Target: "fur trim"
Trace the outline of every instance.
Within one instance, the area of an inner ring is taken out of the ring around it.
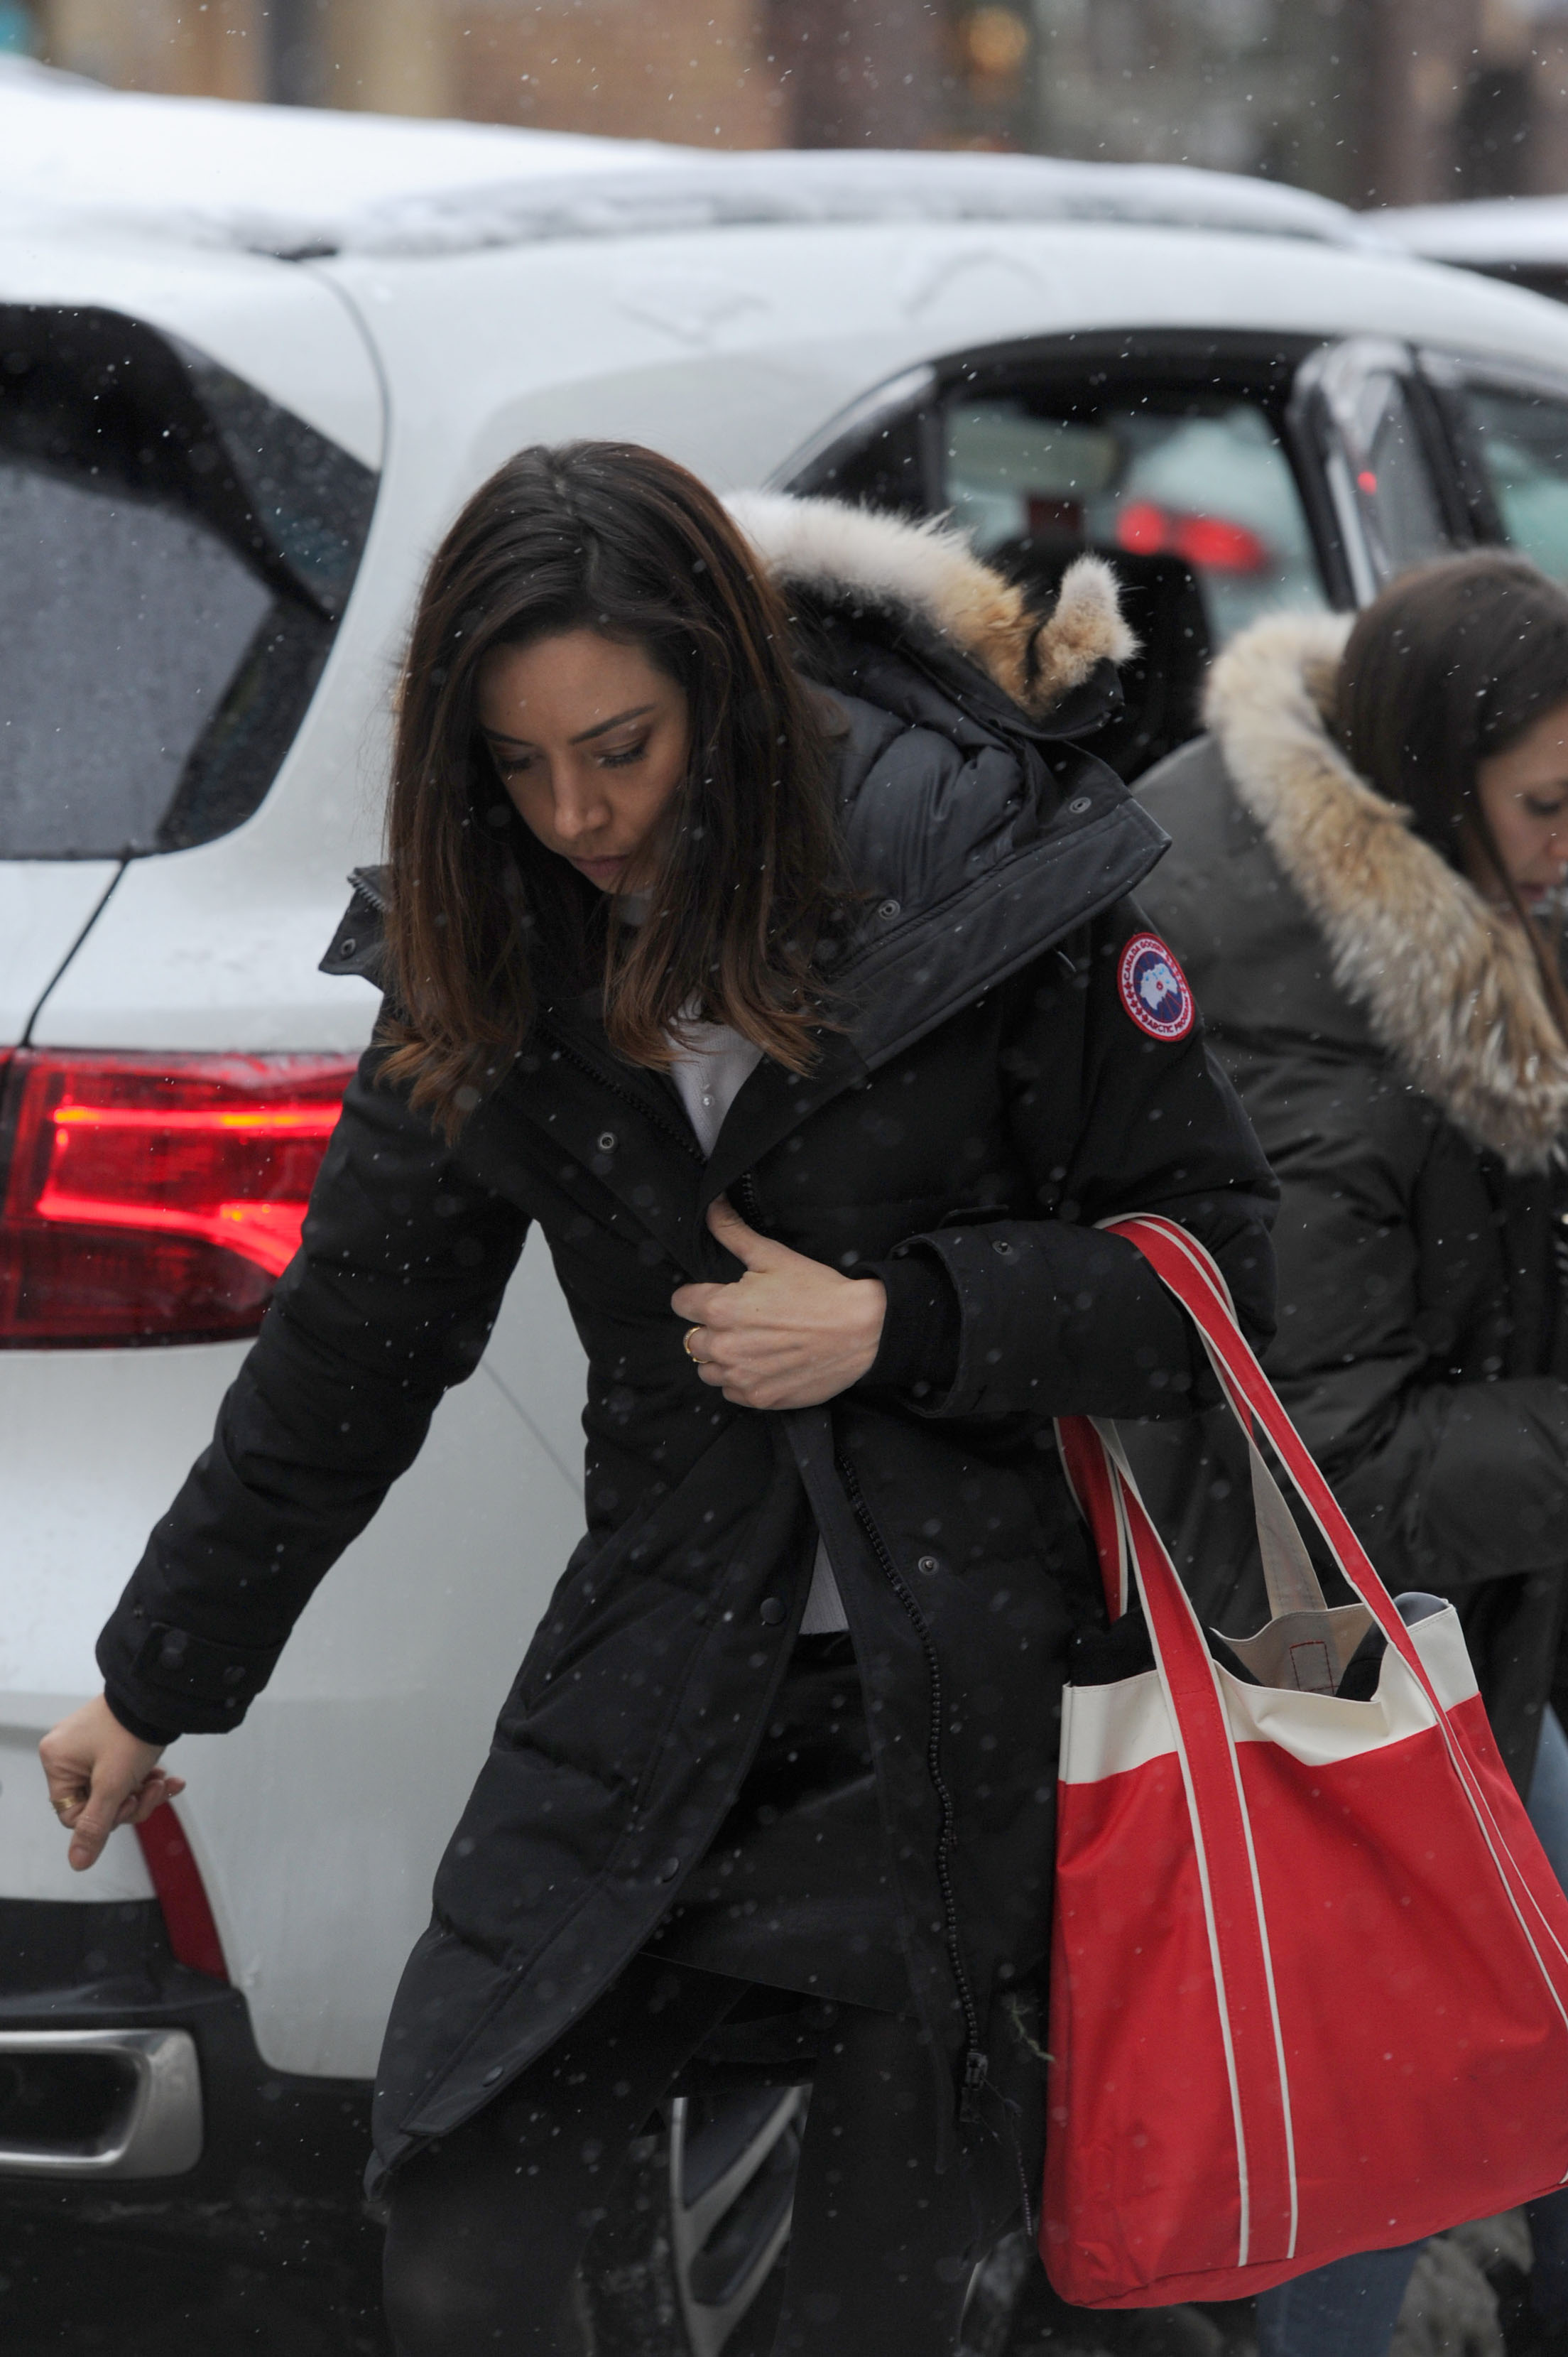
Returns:
[[[1326,936],[1337,984],[1365,1014],[1373,1035],[1410,1079],[1476,1146],[1494,1152],[1513,1173],[1546,1168],[1568,1127],[1568,1050],[1549,1009],[1529,943],[1517,921],[1494,910],[1476,888],[1410,830],[1407,813],[1369,789],[1334,746],[1326,724],[1339,657],[1350,626],[1348,618],[1275,616],[1243,631],[1213,663],[1205,712],[1241,803],[1261,826],[1275,859]]]
[[[907,613],[954,641],[1021,707],[1040,718],[1089,677],[1099,662],[1126,662],[1137,651],[1137,640],[1122,616],[1116,577],[1102,558],[1081,555],[1068,568],[1050,614],[1041,619],[1021,590],[978,558],[961,532],[940,520],[917,522],[827,499],[748,491],[728,500],[729,511],[779,582],[864,606]]]

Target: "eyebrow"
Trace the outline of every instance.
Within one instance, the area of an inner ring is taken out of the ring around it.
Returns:
[[[655,709],[653,703],[647,703],[642,705],[628,709],[573,737],[568,741],[575,745],[587,742]],[[492,742],[528,746],[533,741],[483,727],[480,731]]]

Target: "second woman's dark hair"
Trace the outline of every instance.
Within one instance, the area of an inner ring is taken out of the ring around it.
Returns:
[[[1349,764],[1383,796],[1410,809],[1415,831],[1456,867],[1463,867],[1467,841],[1478,847],[1532,942],[1549,1004],[1568,1032],[1568,1003],[1556,961],[1509,878],[1477,791],[1480,763],[1514,745],[1549,709],[1568,700],[1568,593],[1522,557],[1495,548],[1437,561],[1397,578],[1359,615],[1347,642],[1337,674],[1333,726]]]
[[[525,1039],[535,1012],[535,966],[542,959],[578,986],[602,976],[606,1032],[619,1054],[645,1066],[671,1061],[671,1033],[683,1018],[725,1022],[790,1070],[806,1071],[814,1057],[813,955],[842,905],[826,718],[792,662],[789,617],[780,597],[716,497],[677,463],[639,447],[588,442],[520,452],[473,496],[436,552],[424,588],[401,683],[388,824],[393,1052],[383,1069],[452,1132]],[[530,835],[511,808],[476,719],[478,675],[489,653],[582,628],[640,647],[685,693],[691,753],[641,925],[623,925],[601,896]]]

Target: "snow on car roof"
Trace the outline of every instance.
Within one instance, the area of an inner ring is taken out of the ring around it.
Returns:
[[[0,59],[0,219],[12,227],[29,218],[52,226],[63,218],[193,243],[288,253],[312,244],[337,245],[353,224],[385,206],[428,191],[456,202],[469,189],[547,176],[556,185],[610,165],[653,170],[674,152],[651,142],[610,141],[574,135],[122,92],[19,60]]]
[[[434,254],[535,242],[740,224],[974,221],[1117,222],[1251,232],[1353,245],[1382,242],[1350,210],[1305,192],[1192,167],[1088,164],[1030,156],[880,151],[714,152],[575,135],[119,92],[21,61],[0,62],[0,217],[115,228],[180,242],[299,257],[317,253]]]
[[[1472,266],[1508,264],[1568,264],[1568,197],[1543,197],[1486,200],[1382,210],[1369,218],[1385,234],[1424,257]]]

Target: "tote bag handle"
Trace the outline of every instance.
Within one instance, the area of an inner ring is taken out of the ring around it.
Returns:
[[[1133,1244],[1192,1318],[1225,1397],[1250,1439],[1252,1416],[1262,1428],[1321,1534],[1334,1563],[1413,1676],[1434,1717],[1506,1886],[1518,1907],[1520,1899],[1539,1919],[1539,1911],[1514,1862],[1478,1777],[1458,1739],[1411,1633],[1321,1473],[1283,1407],[1240,1329],[1224,1275],[1206,1248],[1184,1228],[1161,1215],[1143,1214],[1103,1222],[1103,1229]],[[1183,1613],[1202,1642],[1193,1609],[1138,1498],[1139,1523],[1165,1562]],[[1114,1457],[1122,1457],[1111,1426],[1095,1425],[1097,1439]],[[1113,1478],[1136,1498],[1136,1484],[1123,1456]]]

